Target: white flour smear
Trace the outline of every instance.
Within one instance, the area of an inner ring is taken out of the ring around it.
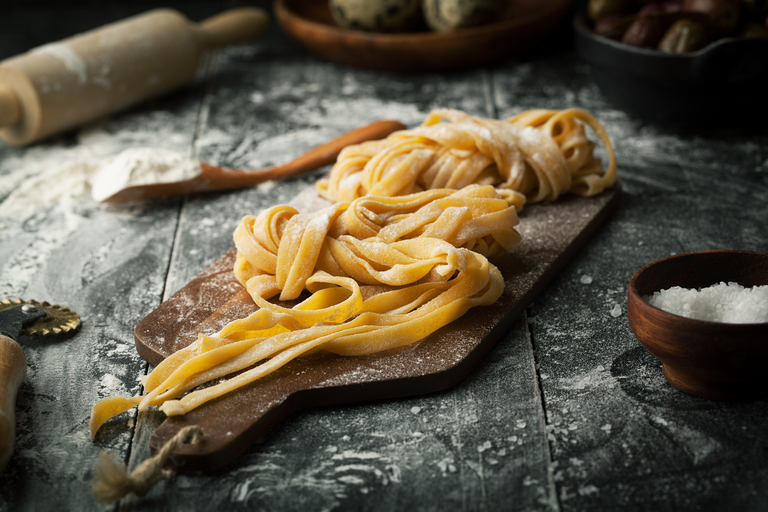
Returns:
[[[8,188],[16,187],[0,206],[0,215],[12,215],[22,213],[31,213],[35,210],[56,205],[66,207],[92,200],[99,202],[125,187],[133,185],[180,181],[192,178],[200,174],[201,170],[199,162],[191,158],[165,149],[145,148],[129,148],[112,159],[93,159],[73,160],[49,166],[39,174],[30,176],[25,170],[14,172],[10,177]]]
[[[86,60],[71,47],[66,44],[60,43],[50,43],[31,50],[30,53],[35,54],[46,54],[51,56],[60,61],[65,67],[69,71],[77,76],[80,84],[88,84],[88,66]]]
[[[67,241],[70,235],[79,229],[97,206],[92,195],[95,190],[107,197],[113,192],[131,184],[183,179],[200,170],[198,162],[164,149],[129,149],[110,159],[109,150],[116,151],[111,145],[100,144],[78,151],[67,148],[44,152],[36,148],[30,148],[27,158],[18,161],[12,157],[2,162],[4,169],[13,169],[1,177],[0,196],[8,195],[0,205],[0,239],[13,236],[24,250],[6,254],[0,279],[0,296],[21,296],[48,259]],[[36,158],[38,151],[43,154]]]
[[[99,167],[98,163],[91,161],[70,161],[62,164],[52,166],[46,170],[21,182],[17,187],[0,206],[0,215],[12,215],[22,213],[32,213],[38,209],[55,205],[70,206],[90,199],[90,178],[95,174]]]
[[[148,148],[132,148],[124,151],[111,161],[102,166],[91,182],[92,196],[95,201],[102,201],[122,189],[128,186],[182,181],[194,178],[202,173],[199,161],[181,154],[162,149]]]

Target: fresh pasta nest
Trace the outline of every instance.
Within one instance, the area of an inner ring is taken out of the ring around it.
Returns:
[[[181,414],[265,375],[301,355],[320,349],[343,355],[364,355],[416,342],[465,313],[469,308],[494,303],[503,292],[504,278],[486,257],[513,251],[521,238],[514,229],[518,222],[517,212],[490,186],[470,186],[459,191],[440,189],[395,198],[366,196],[349,203],[337,203],[314,214],[300,214],[288,205],[269,208],[256,217],[245,216],[233,234],[238,253],[234,272],[260,309],[249,317],[232,322],[214,336],[200,336],[197,342],[167,357],[144,381],[146,396],[106,398],[93,408],[90,426],[92,436],[106,420],[137,405],[139,409],[158,404],[167,415]],[[299,299],[305,289],[312,294],[290,309],[266,300],[279,294],[282,300]],[[195,391],[197,386],[237,372],[242,372],[218,384]]]
[[[578,109],[569,109],[560,111],[539,109],[526,111],[504,121],[474,117],[457,110],[434,110],[418,128],[395,132],[385,139],[349,146],[341,152],[327,179],[317,182],[320,195],[335,201],[350,201],[365,195],[393,196],[438,188],[460,189],[471,184],[494,185],[500,195],[519,208],[526,202],[550,201],[567,192],[588,196],[596,195],[614,183],[616,178],[616,163],[609,137],[599,122],[588,112]],[[610,159],[606,170],[594,155],[594,143],[587,138],[585,126],[590,127],[602,141]]]
[[[346,356],[369,354],[417,342],[463,315],[470,308],[494,303],[503,293],[505,279],[489,259],[513,252],[520,241],[517,212],[526,201],[551,200],[568,191],[593,196],[615,181],[615,161],[607,136],[597,121],[585,111],[530,111],[506,121],[475,118],[454,110],[433,112],[421,127],[392,134],[388,139],[351,146],[342,151],[328,178],[317,185],[321,194],[338,202],[315,213],[300,213],[290,206],[277,206],[243,218],[233,234],[238,254],[233,272],[260,308],[247,318],[235,320],[213,335],[200,335],[196,342],[168,357],[143,379],[145,396],[107,398],[94,405],[89,426],[92,438],[105,421],[133,407],[159,406],[168,415],[183,414],[206,402],[255,381],[302,355],[321,350]],[[611,162],[606,172],[592,154],[593,144],[584,137],[584,122],[603,139]],[[269,300],[298,301],[294,307],[282,307]]]

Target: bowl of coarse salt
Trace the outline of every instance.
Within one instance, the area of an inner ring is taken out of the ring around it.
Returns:
[[[663,374],[671,385],[685,392],[708,399],[727,400],[754,399],[768,394],[768,253],[718,250],[687,253],[668,257],[649,264],[637,271],[630,281],[627,312],[630,325],[641,345],[663,363]]]

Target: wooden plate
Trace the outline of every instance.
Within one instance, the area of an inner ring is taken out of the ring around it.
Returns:
[[[204,441],[199,444],[181,446],[173,456],[180,464],[179,471],[211,471],[221,468],[241,454],[262,435],[294,411],[306,408],[423,394],[449,388],[465,377],[535,298],[572,258],[607,219],[619,204],[620,188],[616,188],[591,198],[568,196],[551,203],[525,206],[518,229],[523,238],[515,253],[494,262],[505,277],[505,291],[497,302],[489,306],[479,307],[424,339],[408,346],[360,357],[344,357],[321,352],[295,360],[263,379],[203,405],[183,416],[169,417],[152,435],[149,446],[155,452],[186,425],[198,424],[204,431]],[[256,310],[256,306],[234,277],[232,269],[236,252],[232,249],[205,271],[143,319],[135,329],[136,349],[151,365],[157,365],[163,358],[195,341],[198,333],[212,334],[231,321],[245,316]]]
[[[522,53],[532,48],[551,32],[570,11],[571,0],[514,0],[507,16],[495,23],[443,33],[424,32],[412,33],[375,33],[342,29],[333,22],[327,0],[276,0],[274,6],[276,18],[285,31],[318,56],[334,62],[372,69],[403,72],[431,72],[475,66]]]

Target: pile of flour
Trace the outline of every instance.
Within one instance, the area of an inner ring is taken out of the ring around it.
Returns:
[[[191,179],[201,174],[201,167],[199,161],[177,153],[163,149],[143,148],[131,148],[121,153],[116,157],[102,166],[91,181],[91,196],[96,201],[102,201],[120,190],[129,186],[157,183],[176,182]]]
[[[127,149],[113,158],[96,160],[90,159],[68,161],[61,163],[43,165],[47,169],[35,175],[17,177],[14,190],[0,206],[0,214],[8,214],[28,212],[32,209],[56,205],[71,205],[90,200],[100,202],[125,187],[135,185],[182,181],[196,177],[202,172],[199,161],[187,156],[164,149],[141,147]]]

